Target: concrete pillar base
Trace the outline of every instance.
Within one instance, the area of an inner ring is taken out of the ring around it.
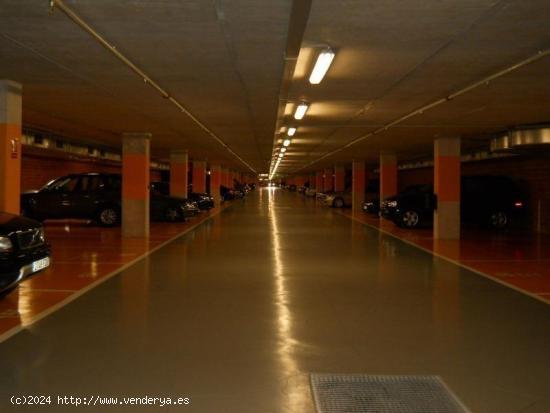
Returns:
[[[122,172],[122,235],[125,237],[149,237],[149,218],[150,198],[149,194],[150,174],[150,139],[151,135],[147,133],[129,133],[123,135]]]
[[[172,151],[170,154],[170,195],[176,197],[187,198],[188,194],[188,155],[187,151]]]

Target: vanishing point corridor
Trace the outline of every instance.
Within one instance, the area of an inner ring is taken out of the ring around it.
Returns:
[[[0,411],[75,411],[71,406],[9,406],[10,394],[37,394],[128,397],[189,397],[189,407],[165,407],[162,411],[233,412],[314,412],[309,380],[310,373],[350,373],[390,375],[439,375],[472,412],[518,412],[541,413],[550,411],[548,368],[550,364],[550,316],[547,305],[467,271],[319,205],[312,200],[279,189],[263,188],[127,269],[36,324],[0,344]],[[115,407],[84,407],[87,411],[151,411],[147,406]]]

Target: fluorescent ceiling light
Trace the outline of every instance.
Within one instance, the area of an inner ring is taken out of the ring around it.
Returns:
[[[301,120],[304,116],[309,106],[307,103],[303,102],[297,106],[297,107],[294,114],[294,118],[298,120]]]
[[[335,53],[329,48],[324,51],[320,53],[309,78],[309,82],[312,84],[319,84],[322,80],[326,74],[333,60]]]
[[[296,132],[296,128],[294,127],[290,127],[287,132],[288,136],[294,136],[294,135]]]
[[[288,147],[290,145],[291,141],[290,139],[285,139],[283,142],[283,146]]]

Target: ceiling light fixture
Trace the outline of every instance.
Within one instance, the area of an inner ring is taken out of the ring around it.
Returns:
[[[296,132],[297,128],[293,127],[289,127],[291,128],[288,128],[287,135],[293,137]]]
[[[329,47],[319,54],[313,69],[309,78],[309,82],[312,84],[319,84],[322,80],[326,74],[335,56],[335,53]]]
[[[280,159],[281,158],[284,156],[284,153],[281,153],[278,155]]]
[[[287,150],[287,148],[285,147],[283,147],[280,149],[281,153],[285,153]]]
[[[302,102],[297,106],[294,114],[294,118],[298,120],[300,120],[304,117],[306,112],[307,112],[309,105],[308,103],[304,102]]]
[[[286,147],[288,147],[290,145],[291,141],[290,139],[285,139],[283,142],[283,146]]]

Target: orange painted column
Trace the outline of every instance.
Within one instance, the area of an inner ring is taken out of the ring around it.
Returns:
[[[460,239],[460,200],[461,188],[460,139],[456,138],[442,138],[434,140],[434,188],[437,200],[437,207],[434,212],[434,239]]]
[[[323,176],[324,174],[322,170],[316,172],[316,178],[315,187],[317,192],[323,192],[324,188],[324,180]]]
[[[365,195],[367,178],[366,174],[365,161],[352,161],[352,207],[354,211],[362,211],[362,206],[365,200]]]
[[[331,191],[334,189],[333,182],[333,169],[331,168],[326,168],[324,171],[324,191]]]
[[[345,189],[345,167],[342,165],[336,165],[334,168],[334,190],[338,192],[344,191]]]
[[[214,199],[215,205],[220,205],[221,198],[220,193],[220,187],[222,184],[222,169],[220,165],[210,165],[210,194]]]
[[[202,161],[194,160],[192,163],[193,171],[192,180],[193,192],[198,193],[206,193],[206,162]]]
[[[122,139],[122,234],[126,237],[147,237],[149,234],[149,216],[150,198],[149,194],[150,172],[150,142],[151,134],[147,133],[125,133]]]
[[[20,213],[21,169],[22,101],[22,87],[19,83],[8,80],[0,80],[0,211],[16,214]]]
[[[170,194],[173,196],[183,198],[187,198],[188,194],[188,155],[187,151],[172,151],[170,154]]]
[[[386,198],[397,194],[397,162],[396,155],[392,153],[380,153],[380,203]]]

